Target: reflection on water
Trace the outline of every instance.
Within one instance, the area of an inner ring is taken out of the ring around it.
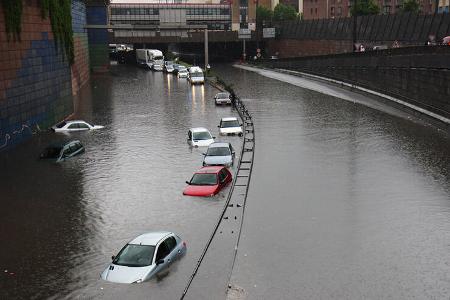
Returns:
[[[88,297],[108,299],[115,298],[136,298],[173,299],[179,297],[222,207],[227,190],[213,198],[194,198],[182,196],[182,190],[194,171],[201,167],[203,148],[189,148],[186,140],[189,127],[206,126],[216,136],[220,119],[235,113],[228,107],[215,108],[213,97],[216,90],[208,85],[192,87],[185,79],[179,79],[175,76],[119,65],[112,68],[111,74],[94,77],[90,86],[83,90],[77,100],[75,117],[106,126],[103,130],[65,134],[43,133],[11,151],[0,154],[0,188],[1,192],[0,260],[0,298],[61,298]],[[103,269],[126,242],[145,231],[168,230],[176,232],[188,243],[188,253],[165,278],[138,285],[111,284],[100,280],[99,276]],[[60,164],[52,164],[36,160],[40,151],[54,140],[80,139],[86,148],[86,153]],[[239,148],[242,141],[237,137],[223,138]]]

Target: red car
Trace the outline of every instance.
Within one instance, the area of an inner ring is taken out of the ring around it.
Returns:
[[[194,174],[190,181],[185,181],[188,185],[183,192],[184,195],[195,196],[202,196],[206,197],[215,195],[232,180],[232,176],[230,172],[225,167],[221,166],[210,166],[202,168]]]

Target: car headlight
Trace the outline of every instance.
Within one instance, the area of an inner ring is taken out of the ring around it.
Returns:
[[[142,283],[142,279],[139,279],[137,280],[131,283],[134,283],[132,284],[138,283]]]

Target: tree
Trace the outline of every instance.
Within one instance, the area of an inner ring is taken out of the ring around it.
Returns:
[[[298,18],[298,14],[295,9],[295,8],[289,5],[285,5],[281,3],[278,3],[274,9],[273,16],[274,20],[279,21],[294,20]]]
[[[271,20],[273,16],[273,12],[270,9],[263,6],[257,6],[256,11],[256,18],[257,24],[261,24],[264,22],[266,22]]]
[[[401,8],[402,12],[406,12],[419,13],[420,9],[420,5],[418,1],[416,0],[405,0],[403,3]]]
[[[372,0],[353,0],[353,4],[350,12],[352,16],[371,15],[377,14],[381,11],[380,10],[376,3]]]

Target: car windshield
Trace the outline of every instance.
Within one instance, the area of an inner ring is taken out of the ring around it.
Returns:
[[[208,140],[212,138],[211,134],[209,132],[203,131],[205,132],[195,132],[193,135],[193,139],[194,141],[203,140]]]
[[[206,173],[195,173],[190,182],[191,185],[216,185],[217,183],[217,178],[216,174]]]
[[[61,147],[47,147],[44,152],[40,155],[40,158],[45,159],[49,159],[58,158],[61,152]]]
[[[179,67],[179,71],[182,72],[187,72],[187,69],[184,67]]]
[[[230,149],[227,147],[209,147],[207,151],[207,156],[226,156],[230,155]]]
[[[217,98],[222,99],[224,99],[229,98],[229,94],[227,93],[218,93],[217,96]]]
[[[231,120],[229,121],[222,121],[221,126],[221,128],[240,127],[240,125],[238,121],[236,120]]]
[[[191,77],[203,77],[203,73],[201,72],[193,72],[195,73],[191,73]]]
[[[65,126],[67,123],[64,121],[56,125],[57,128],[61,128]]]
[[[171,61],[166,61],[165,64],[166,62],[166,66],[172,66],[173,64],[173,62]]]
[[[114,264],[119,265],[133,267],[142,267],[151,265],[155,248],[156,246],[146,245],[127,244],[118,254],[113,261]]]
[[[154,60],[162,60],[163,58],[163,56],[156,56],[155,55]]]

